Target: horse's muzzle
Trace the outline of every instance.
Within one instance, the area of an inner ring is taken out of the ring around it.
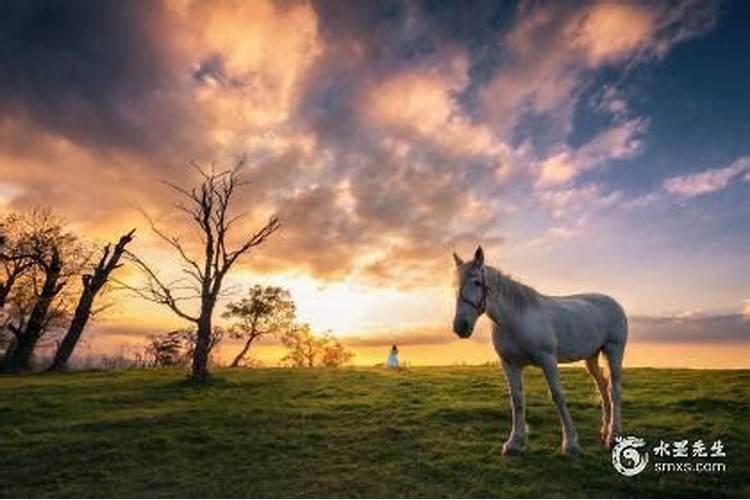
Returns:
[[[470,337],[473,329],[469,322],[465,320],[456,320],[453,324],[453,329],[455,334],[461,338],[465,339]]]

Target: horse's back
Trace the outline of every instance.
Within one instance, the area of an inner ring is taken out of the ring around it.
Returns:
[[[573,359],[581,359],[589,353],[593,353],[608,344],[620,344],[624,345],[627,339],[627,320],[623,308],[616,300],[609,296],[597,293],[586,293],[566,296],[547,297],[546,307],[551,325],[554,330],[558,340],[558,351],[562,358]]]

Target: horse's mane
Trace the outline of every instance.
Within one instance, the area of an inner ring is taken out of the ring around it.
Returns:
[[[511,278],[495,268],[487,267],[486,279],[489,291],[497,291],[516,311],[523,312],[529,306],[538,304],[540,295],[535,289]]]

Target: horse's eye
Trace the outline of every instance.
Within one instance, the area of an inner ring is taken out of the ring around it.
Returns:
[[[476,286],[480,286],[481,284],[482,283],[478,280],[474,280],[474,285]]]

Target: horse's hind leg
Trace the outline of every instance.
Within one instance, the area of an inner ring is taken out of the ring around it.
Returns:
[[[621,376],[624,351],[624,344],[620,343],[611,343],[604,346],[604,350],[608,361],[609,369],[609,387],[611,403],[611,420],[607,436],[606,443],[608,447],[614,446],[616,437],[621,433],[621,407],[622,395]]]
[[[608,435],[609,427],[610,423],[611,405],[606,378],[599,364],[599,352],[586,360],[586,368],[588,372],[594,380],[596,384],[601,397],[602,417],[602,423],[600,431],[600,437],[602,442],[606,442]]]

